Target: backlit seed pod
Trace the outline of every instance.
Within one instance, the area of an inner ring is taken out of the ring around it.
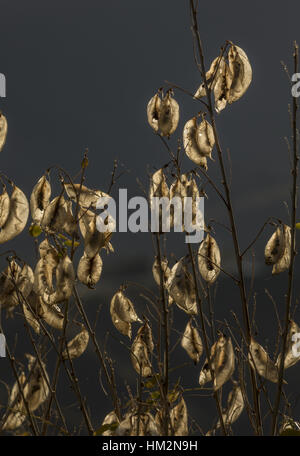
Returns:
[[[168,91],[164,98],[162,100],[158,120],[158,127],[163,137],[164,136],[170,136],[176,129],[178,125],[179,121],[179,106],[176,100],[172,96],[172,91]]]
[[[155,218],[157,224],[159,223],[158,227],[160,232],[168,230],[170,225],[170,218],[168,213],[170,204],[169,199],[170,195],[169,190],[164,173],[162,168],[153,174],[150,180],[149,197],[151,212],[153,214],[152,217]],[[164,210],[163,212],[162,205],[157,204],[162,197],[163,199],[163,203]],[[162,216],[164,212],[164,218]]]
[[[223,420],[225,427],[229,427],[238,419],[242,412],[244,408],[244,401],[242,392],[240,387],[238,383],[234,381],[233,384],[234,384],[233,389],[228,395],[227,404],[226,410],[222,414]],[[220,419],[217,424],[217,428],[221,428]]]
[[[48,325],[56,329],[61,330],[63,329],[64,323],[64,315],[59,306],[55,304],[51,305],[48,304],[43,301],[41,297],[39,297],[40,303],[39,315]]]
[[[205,385],[206,383],[211,381],[212,380],[211,371],[210,372],[208,361],[206,360],[200,372],[199,377],[199,384],[201,387]]]
[[[151,327],[150,326],[148,322],[146,321],[139,329],[137,333],[137,337],[139,337],[141,341],[145,344],[149,353],[152,353],[154,349],[154,345]]]
[[[298,353],[298,347],[299,341],[297,337],[293,340],[293,336],[300,333],[300,329],[298,325],[293,321],[291,321],[287,338],[287,344],[285,352],[284,363],[284,369],[286,369],[292,366],[297,363],[300,359],[300,356],[295,356],[296,353]],[[277,368],[279,369],[280,365],[281,357],[281,353],[279,353],[276,363]]]
[[[89,287],[89,288],[94,289],[97,282],[99,281],[102,271],[103,262],[99,254],[96,255],[92,258],[90,258],[84,253],[79,262],[77,270],[77,274],[78,278],[81,282]]]
[[[199,166],[204,167],[202,168],[207,169],[207,155],[204,155],[201,149],[199,148],[197,138],[197,133],[198,127],[196,117],[195,117],[186,122],[184,127],[183,134],[183,144],[185,152],[189,159]]]
[[[216,57],[211,64],[210,68],[206,73],[206,79],[208,87],[208,88],[212,90],[216,82],[217,73],[217,69],[220,65],[220,57]],[[201,98],[205,96],[206,96],[205,85],[203,81],[197,90],[194,95],[194,98],[200,99]]]
[[[279,436],[299,436],[300,432],[300,423],[296,421],[290,417],[284,415],[283,420],[278,433]]]
[[[10,200],[10,207],[8,216],[0,232],[0,244],[4,243],[14,238],[22,232],[27,222],[29,213],[29,205],[27,199],[25,195],[17,186],[13,185],[13,189]]]
[[[29,378],[28,386],[28,390],[26,391],[25,400],[27,401],[29,409],[32,412],[39,408],[46,400],[50,392],[49,387],[49,377],[46,371],[46,366],[44,362],[41,362],[43,369],[41,367],[39,363],[36,358],[29,354],[24,355],[28,358],[28,369],[31,374]]]
[[[38,320],[40,317],[39,313],[40,307],[38,294],[37,296],[34,292],[35,291],[31,291],[31,292],[27,298],[28,299],[22,300],[22,304],[24,316],[28,324],[32,327],[36,334],[40,334],[41,330],[41,328],[40,324]]]
[[[202,341],[198,332],[197,329],[192,326],[191,322],[190,320],[186,326],[184,333],[181,340],[181,345],[185,350],[189,356],[194,362],[196,364],[199,362],[201,355],[203,351],[203,346]]]
[[[194,315],[198,313],[196,301],[196,297],[195,286],[193,278],[189,272],[184,264],[184,260],[183,258],[175,264],[172,269],[169,277],[166,284],[167,289],[171,297],[172,297],[179,308],[189,314]]]
[[[214,238],[208,233],[204,241],[200,245],[198,252],[198,265],[199,271],[203,279],[210,285],[214,283],[220,273],[221,257],[219,248]]]
[[[230,379],[234,371],[235,365],[235,359],[234,352],[231,339],[221,334],[218,339],[216,343],[215,351],[214,356],[214,391],[218,390],[226,382]]]
[[[64,187],[69,198],[77,204],[77,199],[80,206],[86,209],[90,208],[95,209],[97,201],[101,197],[110,197],[107,194],[99,190],[94,190],[90,189],[83,185],[77,184],[66,184],[65,182]]]
[[[68,234],[73,235],[76,230],[76,224],[72,214],[69,202],[66,202],[63,196],[58,196],[53,199],[48,205],[45,209],[41,221],[41,225],[43,229],[50,233],[52,233],[60,231],[64,231]]]
[[[112,233],[108,231],[106,232],[102,232],[98,231],[97,226],[97,215],[92,212],[85,209],[79,209],[79,223],[80,231],[84,239],[84,250],[86,254],[89,258],[93,258],[102,248],[106,249],[107,253],[115,251],[114,250],[110,242],[111,236],[112,238]]]
[[[148,377],[152,375],[152,366],[149,357],[149,352],[147,347],[140,336],[137,336],[134,340],[131,349],[131,361],[134,368],[137,373],[143,377]]]
[[[152,271],[154,279],[157,285],[160,287],[160,269],[158,259],[156,256],[153,264]],[[171,271],[168,265],[168,261],[165,257],[161,261],[162,270],[163,272],[164,282],[165,284],[168,279],[171,272]],[[172,305],[173,301],[172,297],[168,295],[168,306]]]
[[[48,293],[46,290],[43,295],[43,300],[50,305],[59,303],[69,299],[71,297],[75,280],[75,274],[72,262],[66,254],[64,257],[60,257],[58,264],[55,271],[56,275],[56,285],[54,293]]]
[[[214,134],[212,126],[204,119],[203,119],[201,123],[198,125],[196,132],[196,139],[199,150],[202,156],[212,158],[211,155],[215,142]]]
[[[288,269],[290,265],[291,257],[291,229],[288,225],[283,225],[284,250],[283,254],[275,264],[273,265],[272,272],[273,275],[278,274]]]
[[[157,436],[159,435],[157,427],[155,421],[153,417],[150,413],[141,413],[139,414],[134,411],[126,414],[124,420],[122,420],[116,430],[114,435],[119,436]]]
[[[147,116],[149,125],[157,132],[158,130],[158,121],[159,115],[161,108],[161,99],[158,93],[157,92],[150,100],[147,106]]]
[[[174,436],[188,436],[188,417],[186,404],[183,398],[182,397],[178,404],[171,409],[170,414],[170,418],[172,429],[173,427]]]
[[[84,327],[72,340],[68,342],[67,347],[63,352],[62,354],[62,358],[65,359],[72,359],[80,357],[85,351],[88,345],[89,339],[89,334],[88,332]]]
[[[34,279],[34,275],[32,270],[30,266],[26,264],[21,268],[13,259],[5,270],[1,275],[0,284],[0,306],[6,308],[9,313],[21,302],[22,298],[27,298],[31,291],[33,287]]]
[[[10,207],[10,198],[7,192],[6,187],[7,186],[3,185],[3,191],[1,195],[0,196],[0,229],[2,229],[9,215]]]
[[[122,334],[126,335],[131,339],[131,322],[142,322],[138,317],[134,309],[133,303],[126,297],[122,291],[118,291],[112,298],[110,306],[110,310],[112,321],[115,326]]]
[[[43,297],[44,293],[50,294],[54,293],[53,278],[53,274],[59,263],[59,255],[57,250],[45,239],[39,246],[39,250],[41,258],[37,263],[34,274],[34,284],[33,288],[36,294],[37,294]]]
[[[228,91],[227,95],[227,99],[228,103],[234,102],[241,98],[248,88],[251,82],[252,78],[252,69],[250,63],[246,54],[241,48],[233,44],[230,48],[228,53],[229,69],[229,79],[231,83],[227,82]]]
[[[278,262],[278,261],[282,256],[284,252],[285,246],[285,242],[284,238],[283,231],[279,226],[274,233],[272,235],[266,245],[265,250],[265,263],[268,265],[274,264]]]
[[[32,218],[34,223],[40,223],[44,213],[45,209],[48,205],[50,200],[51,192],[51,188],[50,184],[45,175],[43,175],[38,181],[34,187],[30,199],[30,209]]]
[[[1,152],[5,143],[7,134],[7,128],[8,130],[7,124],[7,120],[5,116],[0,112],[0,152]]]
[[[21,385],[21,389],[25,397],[28,390],[28,382],[25,386],[26,378],[25,374],[26,373],[22,372],[18,377],[18,381],[15,382],[10,393],[8,403],[8,407],[10,411],[6,419],[3,424],[2,430],[12,430],[16,429],[22,425],[26,418],[27,414],[24,402],[19,388],[19,384]]]
[[[253,339],[251,341],[249,348],[248,358],[252,369],[257,371],[259,375],[271,381],[276,383],[278,380],[278,369],[277,367],[270,358],[264,348]]]
[[[120,423],[115,413],[115,411],[112,411],[106,415],[101,425],[101,428],[106,429],[100,434],[103,436],[114,436],[116,428],[118,427]]]

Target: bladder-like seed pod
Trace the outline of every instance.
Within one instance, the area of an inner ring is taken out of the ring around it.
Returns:
[[[69,203],[65,200],[63,196],[55,197],[48,205],[44,211],[41,221],[41,225],[44,230],[52,233],[61,231],[65,231],[67,234],[72,235],[76,232],[76,224],[71,211],[71,207]]]
[[[65,359],[72,359],[77,358],[82,355],[85,351],[88,345],[89,339],[89,335],[88,331],[84,328],[82,328],[82,329],[72,340],[68,342],[67,347],[63,352],[62,354],[62,358]]]
[[[228,103],[232,103],[236,101],[242,97],[248,88],[252,80],[252,69],[248,58],[244,50],[237,46],[232,44],[230,48],[228,53],[229,69],[227,80],[227,86],[228,90],[227,95],[227,99]]]
[[[273,264],[272,273],[273,275],[278,274],[288,269],[290,265],[291,259],[291,229],[288,225],[283,225],[283,238],[284,250],[282,255],[274,265]]]
[[[142,322],[139,318],[136,313],[132,302],[126,297],[122,291],[118,291],[112,298],[110,306],[110,310],[112,321],[115,326],[122,334],[126,335],[131,339],[131,322]]]
[[[166,286],[169,293],[179,308],[187,313],[192,315],[198,313],[196,299],[195,284],[193,278],[189,272],[184,264],[184,260],[182,257],[173,267],[170,275],[167,281]]]
[[[33,287],[34,281],[34,275],[32,270],[30,266],[26,264],[21,268],[16,262],[15,260],[11,260],[5,271],[2,272],[0,280],[0,306],[6,308],[10,315],[12,311],[19,303],[21,303],[23,298],[27,298],[31,291]]]
[[[116,415],[115,411],[112,411],[106,415],[101,425],[100,429],[103,430],[100,435],[107,436],[111,436],[115,435],[115,431],[118,427],[120,423]],[[97,430],[97,436],[98,434],[99,430],[98,432]]]
[[[1,195],[0,196],[0,229],[2,229],[9,215],[10,207],[10,198],[7,192],[6,187],[7,186],[3,185],[3,191]]]
[[[218,390],[226,382],[230,379],[234,371],[235,365],[235,358],[231,338],[224,336],[226,335],[221,334],[217,340],[214,355],[214,364],[213,362],[214,370],[214,391]]]
[[[206,171],[207,167],[207,156],[210,156],[210,154],[204,154],[203,151],[208,151],[207,144],[204,148],[204,141],[201,140],[204,139],[200,137],[201,141],[200,146],[202,146],[201,150],[198,144],[198,128],[196,116],[188,121],[186,123],[184,127],[183,134],[183,144],[185,152],[189,159],[199,166],[203,167]],[[212,140],[211,136],[209,140]],[[213,143],[211,149],[212,151]]]
[[[50,392],[49,387],[49,377],[46,371],[46,367],[45,363],[41,361],[42,368],[36,358],[29,354],[25,354],[28,360],[28,369],[31,373],[28,384],[28,389],[26,392],[25,399],[28,404],[29,410],[33,412],[43,404],[46,400]]]
[[[185,350],[189,356],[194,362],[196,364],[199,362],[201,355],[203,351],[203,346],[202,341],[198,332],[196,328],[192,326],[192,324],[190,320],[186,326],[184,333],[181,340],[181,345]]]
[[[201,155],[206,157],[212,158],[211,155],[213,147],[214,147],[215,141],[213,129],[209,122],[204,119],[203,119],[199,125],[198,126],[196,132],[196,139],[199,150]]]
[[[163,137],[164,136],[170,136],[176,129],[178,125],[179,121],[179,106],[176,100],[172,96],[172,92],[170,89],[166,94],[161,103],[158,120],[158,127]]]
[[[292,366],[297,363],[300,359],[300,354],[298,350],[299,341],[298,337],[294,337],[295,335],[300,333],[300,329],[298,325],[293,321],[291,321],[287,338],[287,344],[285,352],[284,363],[284,369],[286,369]],[[277,368],[279,369],[280,365],[281,357],[281,353],[279,353],[276,363]]]
[[[139,329],[137,335],[140,339],[146,346],[149,353],[152,353],[154,349],[154,345],[151,327],[147,321],[145,321],[145,322]]]
[[[278,369],[277,367],[270,358],[264,348],[253,339],[252,338],[249,347],[248,359],[253,370],[257,371],[259,375],[273,382],[278,382]]]
[[[188,434],[188,418],[187,407],[185,402],[183,398],[181,398],[177,405],[176,405],[171,409],[170,413],[170,417],[171,425],[173,429],[174,433],[174,436],[187,436]]]
[[[78,202],[81,207],[87,209],[95,209],[97,202],[100,197],[108,197],[110,196],[100,190],[94,190],[86,187],[86,186],[78,184],[69,184],[65,183],[64,186],[67,194],[72,201],[76,203]]]
[[[8,127],[7,124],[7,120],[5,116],[0,112],[0,152],[1,152],[3,148],[6,141],[7,131]]]
[[[265,250],[265,262],[268,266],[269,265],[277,263],[282,256],[284,252],[285,246],[285,241],[282,228],[278,227],[274,233],[272,235],[266,245]]]
[[[134,340],[131,349],[131,361],[133,366],[137,373],[143,377],[147,377],[152,375],[152,367],[147,346],[140,336],[139,334]]]
[[[10,199],[10,207],[8,216],[0,232],[0,244],[8,241],[14,238],[22,232],[27,222],[29,213],[29,205],[27,199],[25,195],[17,186],[13,185],[13,190]]]
[[[208,233],[204,241],[200,245],[198,252],[198,265],[199,271],[203,279],[210,285],[214,283],[220,273],[221,257],[219,248],[214,238]]]
[[[77,270],[77,275],[79,280],[90,288],[93,289],[100,278],[102,271],[102,267],[103,263],[101,258],[99,254],[96,255],[92,258],[90,258],[84,253],[79,262]]]
[[[107,252],[113,252],[114,250],[110,242],[112,234],[110,231],[102,232],[98,231],[96,221],[98,216],[91,211],[83,209],[79,209],[79,223],[80,231],[84,239],[84,249],[85,253],[89,258],[93,258],[102,248],[105,248]]]
[[[225,427],[230,427],[238,419],[242,412],[244,408],[244,400],[241,388],[235,380],[233,383],[233,390],[228,394],[227,405],[226,410],[222,414],[223,420]],[[220,419],[217,424],[217,428],[221,428]]]
[[[150,100],[147,106],[147,116],[149,125],[157,132],[159,127],[158,126],[158,121],[159,115],[161,108],[161,99],[159,93],[156,93]]]
[[[157,285],[160,287],[161,282],[160,281],[160,268],[159,264],[158,259],[156,256],[153,264],[152,271],[153,277]],[[161,259],[161,264],[164,282],[165,285],[170,275],[171,271],[168,265],[168,261],[165,257]],[[173,302],[172,296],[168,296],[168,303],[170,306]]]
[[[50,184],[45,175],[43,175],[38,181],[34,187],[30,199],[30,209],[32,218],[34,223],[40,223],[44,213],[46,207],[48,206],[51,194],[51,188]]]
[[[62,302],[69,299],[71,297],[75,280],[75,274],[72,262],[66,254],[64,257],[60,257],[58,264],[55,269],[56,277],[56,286],[54,292],[50,293],[46,290],[43,295],[43,300],[50,305]]]
[[[134,411],[126,414],[124,418],[116,429],[114,435],[119,436],[158,436],[159,434],[155,421],[153,417],[150,413],[138,413]]]
[[[19,383],[25,397],[28,390],[28,383],[26,383],[26,376],[24,372],[20,372],[22,373],[18,376],[18,381],[15,382],[11,390],[8,402],[8,406],[10,411],[3,425],[2,430],[12,430],[16,429],[22,425],[26,418],[27,414],[24,402],[20,390]]]

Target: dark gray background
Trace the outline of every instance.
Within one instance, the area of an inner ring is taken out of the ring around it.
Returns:
[[[189,1],[159,0],[98,1],[84,0],[21,1],[0,0],[0,71],[7,77],[7,99],[0,99],[0,108],[7,117],[9,125],[7,142],[1,154],[1,170],[10,177],[29,195],[36,181],[49,166],[57,164],[74,174],[78,171],[84,149],[88,146],[90,163],[87,173],[87,185],[107,191],[112,165],[115,158],[128,170],[113,190],[116,196],[118,186],[128,188],[129,196],[143,194],[136,182],[137,177],[147,186],[147,168],[152,171],[167,163],[169,158],[159,139],[153,134],[146,121],[146,105],[151,96],[167,79],[193,92],[201,81],[194,63],[188,6]],[[289,159],[284,137],[290,135],[287,105],[290,101],[289,81],[281,66],[281,60],[290,65],[293,39],[299,40],[300,4],[290,0],[283,2],[240,2],[230,1],[200,2],[199,21],[207,66],[218,53],[227,38],[242,47],[249,57],[253,70],[253,82],[244,97],[221,113],[217,119],[223,150],[230,149],[232,165],[232,190],[242,248],[250,242],[267,217],[276,215],[288,223],[288,215],[283,201],[288,201],[290,188]],[[153,250],[150,234],[115,233],[113,240],[116,254],[104,256],[104,271],[96,292],[81,291],[91,310],[102,304],[102,316],[98,331],[100,339],[108,328],[118,338],[109,319],[109,300],[124,280],[132,280],[153,287],[151,271]],[[264,298],[264,288],[269,287],[282,308],[287,276],[274,279],[263,263],[263,247],[270,233],[270,228],[257,245],[256,265],[257,319],[260,342],[265,343],[270,334],[270,352],[274,347],[274,316],[271,303]],[[101,422],[110,405],[103,397],[93,363],[97,366],[91,346],[89,354],[78,366],[81,371],[84,394],[89,393],[94,423]],[[216,303],[216,317],[230,319],[230,308],[239,312],[238,296],[231,283],[223,277],[220,281]],[[170,143],[175,148],[185,122],[200,109],[200,104],[177,90],[175,96],[180,105],[180,124]],[[192,416],[196,417],[204,430],[208,429],[207,417],[213,418],[214,410],[209,400],[187,396]],[[223,266],[235,272],[230,237],[222,228],[216,226],[216,236],[221,249]],[[26,230],[23,234],[2,248],[14,248],[32,265],[34,257],[33,243]],[[226,221],[222,206],[210,188],[205,187],[209,197],[205,207],[206,220]],[[125,378],[134,387],[135,377],[131,367],[124,359],[123,353],[117,365],[118,382],[121,388]],[[187,253],[181,235],[172,236],[167,248],[178,257]],[[288,374],[295,403],[299,372],[297,365]],[[196,387],[199,368],[191,367],[183,384]],[[237,433],[248,433],[246,413],[234,427]],[[119,344],[111,337],[108,344],[113,356],[120,356]],[[6,322],[8,339],[13,342],[17,323]],[[3,379],[13,382],[7,363],[1,359]],[[217,162],[209,162],[209,173],[214,178],[219,178]],[[72,424],[80,421],[79,411],[67,408]],[[178,325],[183,329],[187,318],[175,309]],[[186,171],[194,166],[186,157],[182,168]],[[74,399],[63,391],[62,396],[69,406]],[[23,347],[19,342],[17,349],[22,354]],[[137,298],[139,307],[145,303]]]

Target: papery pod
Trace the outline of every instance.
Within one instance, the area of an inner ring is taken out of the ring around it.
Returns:
[[[113,436],[115,435],[115,431],[118,427],[120,423],[116,415],[115,411],[112,411],[106,415],[101,425],[101,429],[106,429],[100,434],[103,436]]]
[[[298,325],[293,321],[290,322],[289,330],[287,338],[287,343],[285,352],[284,363],[284,369],[286,369],[292,366],[297,363],[300,359],[300,356],[295,356],[294,353],[295,348],[297,353],[298,351],[297,349],[299,344],[299,340],[293,340],[293,336],[300,333],[300,329]],[[276,363],[277,368],[279,369],[280,365],[281,355],[281,353],[279,353]]]
[[[242,412],[244,408],[244,401],[242,391],[238,383],[234,381],[233,384],[233,390],[229,393],[227,401],[227,405],[226,409],[222,414],[223,420],[225,427],[229,427],[238,419]],[[217,428],[221,428],[220,419],[217,424]]]
[[[251,341],[249,348],[248,358],[252,369],[257,371],[259,375],[273,382],[278,382],[278,369],[277,367],[270,358],[264,348],[253,339]]]
[[[300,423],[296,421],[292,418],[284,415],[283,420],[278,433],[279,436],[299,436],[300,434]]]
[[[3,185],[3,191],[1,195],[0,196],[0,229],[2,229],[8,218],[10,210],[10,198],[7,192],[6,187],[7,186]]]
[[[53,279],[53,275],[59,263],[59,252],[45,239],[39,246],[39,251],[41,258],[37,263],[34,274],[34,284],[33,288],[36,294],[44,297],[44,293],[50,294],[54,293]]]
[[[48,205],[50,200],[51,192],[51,188],[50,184],[45,175],[43,175],[38,181],[34,187],[30,199],[30,209],[32,218],[34,223],[40,223],[44,213],[45,209]]]
[[[185,152],[189,159],[193,161],[196,164],[207,169],[207,163],[206,156],[201,151],[198,145],[197,138],[197,132],[198,128],[197,121],[196,117],[194,117],[185,123],[183,134],[183,144]]]
[[[285,246],[285,241],[283,233],[283,230],[279,226],[274,233],[272,235],[266,245],[264,254],[265,256],[265,263],[268,265],[274,264],[278,262],[278,261],[282,256],[284,252]]]
[[[17,186],[13,185],[13,190],[10,199],[10,207],[8,216],[0,232],[0,244],[8,241],[14,238],[22,232],[27,222],[29,213],[29,205],[26,197],[24,193]]]
[[[150,187],[149,194],[150,198],[153,197],[165,197],[169,198],[169,190],[163,170],[163,168],[161,168],[153,174],[150,180]]]
[[[228,52],[229,70],[227,86],[228,88],[227,99],[228,103],[234,102],[241,98],[248,88],[252,80],[252,69],[250,63],[246,54],[241,48],[233,44],[232,44]]]
[[[181,176],[177,177],[170,187],[170,208],[171,226],[172,226],[179,231],[184,229],[184,195],[185,189],[181,181]]]
[[[63,196],[58,196],[53,199],[48,205],[44,211],[41,221],[41,227],[50,233],[56,233],[54,232],[64,231],[68,234],[73,235],[76,230],[76,224],[71,212],[70,204],[65,200]]]
[[[206,73],[206,78],[207,84],[209,89],[212,90],[215,85],[217,77],[217,70],[220,65],[220,61],[221,61],[220,57],[216,57],[211,64],[210,68]],[[194,98],[200,99],[201,98],[205,96],[206,96],[205,85],[203,81],[197,90],[194,95]]]
[[[199,362],[201,355],[203,351],[203,346],[202,341],[198,332],[196,328],[193,327],[191,321],[189,321],[186,326],[184,333],[181,340],[181,345],[185,350],[189,356],[194,362],[196,364]]]
[[[181,399],[177,405],[171,409],[170,413],[170,417],[171,425],[174,437],[175,436],[188,436],[188,417],[186,404],[183,398],[181,398]]]
[[[126,297],[122,291],[118,291],[113,297],[110,304],[110,312],[113,324],[122,334],[127,336],[131,339],[131,323],[137,321],[142,322],[138,317],[134,309],[132,302]]]
[[[214,283],[220,273],[221,257],[219,248],[214,238],[208,233],[204,241],[200,245],[198,252],[198,265],[199,271],[203,279],[210,285]]]
[[[1,276],[0,283],[0,306],[4,307],[10,312],[16,306],[21,302],[22,298],[27,298],[31,291],[33,287],[34,281],[34,275],[32,270],[30,266],[26,264],[21,268],[16,262],[15,260],[12,260]]]
[[[184,264],[184,260],[182,257],[173,267],[170,275],[167,281],[166,286],[168,291],[170,295],[174,300],[178,307],[183,310],[187,313],[193,315],[198,313],[196,301],[196,297],[195,286],[193,278],[189,272]]]
[[[28,322],[39,335],[41,326],[39,322],[39,317],[50,326],[56,329],[61,330],[63,329],[64,319],[64,315],[60,308],[56,304],[50,305],[44,302],[41,296],[37,295],[33,290],[24,302],[23,300],[23,306],[25,317]]]
[[[147,321],[145,321],[145,322],[139,329],[137,333],[137,337],[146,345],[147,349],[150,353],[152,353],[154,349],[154,345],[151,327]]]
[[[69,299],[71,297],[75,280],[75,274],[72,262],[66,254],[64,257],[60,257],[58,264],[55,271],[56,273],[56,288],[53,293],[49,293],[46,290],[43,295],[43,299],[46,303],[51,304],[59,303]]]
[[[137,336],[134,341],[131,348],[131,361],[133,366],[137,373],[143,377],[148,377],[152,375],[152,365],[149,358],[149,354],[148,349],[146,345],[140,336]]]
[[[212,158],[211,155],[215,142],[214,134],[212,126],[204,118],[198,126],[196,132],[196,141],[201,155],[207,157]]]
[[[158,126],[158,121],[159,115],[161,108],[161,99],[159,93],[157,93],[152,97],[148,103],[147,108],[147,116],[149,125],[157,132],[159,127]]]
[[[69,197],[77,204],[77,198],[80,206],[86,209],[92,208],[95,209],[97,201],[101,197],[106,197],[111,198],[107,194],[99,190],[94,190],[90,189],[83,185],[77,184],[66,184],[65,182],[64,187]]]
[[[33,412],[43,404],[46,400],[50,392],[49,387],[49,377],[46,371],[46,366],[44,362],[41,362],[43,369],[41,367],[39,363],[36,358],[29,354],[25,354],[28,360],[28,369],[31,374],[29,378],[28,387],[25,398],[28,404],[29,410]]]
[[[159,224],[159,231],[163,232],[169,229],[169,224],[171,227],[171,221],[168,214],[170,203],[169,199],[170,197],[169,190],[164,173],[162,168],[153,174],[150,180],[149,196],[150,206],[153,216],[153,217],[157,217],[156,219]],[[160,199],[164,203],[162,209],[162,205],[156,206]],[[164,218],[161,217],[164,212]]]
[[[54,304],[50,305],[44,302],[41,297],[39,297],[40,303],[40,308],[39,313],[40,317],[50,326],[56,329],[61,330],[63,329],[64,323],[64,315],[58,305]]]
[[[156,256],[153,264],[152,271],[153,277],[157,285],[160,287],[160,269],[158,259]],[[171,271],[168,265],[168,261],[166,258],[162,258],[161,263],[164,280],[164,284],[167,281],[170,275]],[[173,298],[170,296],[168,296],[168,305],[171,306],[173,302]]]
[[[144,413],[138,414],[133,412],[126,414],[124,420],[120,423],[115,432],[115,436],[157,436],[159,435],[157,427],[155,421],[153,417],[150,413]]]
[[[234,371],[235,365],[235,358],[231,338],[224,336],[226,335],[221,334],[218,339],[216,343],[215,351],[214,356],[214,391],[218,390],[226,382],[230,379]]]
[[[89,288],[94,289],[97,282],[99,281],[102,271],[103,262],[99,254],[96,255],[92,258],[90,258],[84,253],[79,262],[77,270],[77,274],[78,278],[81,282],[89,287]]]
[[[0,152],[1,152],[6,141],[7,131],[8,128],[7,121],[6,117],[0,112]]]
[[[38,320],[40,316],[39,312],[40,308],[40,304],[38,295],[33,291],[31,291],[31,292],[27,298],[28,299],[22,300],[22,304],[24,315],[25,318],[27,322],[33,329],[37,334],[40,334],[41,330],[41,328],[40,324]]]
[[[79,209],[79,223],[80,231],[84,239],[84,248],[85,252],[88,257],[92,258],[103,248],[105,248],[107,252],[113,252],[114,250],[110,242],[111,237],[112,233],[108,231],[106,232],[102,232],[98,231],[97,226],[97,215],[90,211],[83,209]]]
[[[176,100],[172,96],[172,92],[170,89],[166,94],[161,103],[158,120],[158,127],[163,137],[164,136],[170,136],[176,129],[178,125],[179,121],[179,106]]]
[[[200,200],[200,193],[195,179],[187,174],[183,174],[180,178],[181,182],[181,189],[182,199],[184,211],[183,220],[186,226],[185,228],[183,225],[183,228],[190,232],[192,227],[188,226],[191,222],[194,228],[201,230],[205,229],[204,219],[203,214],[199,206]],[[191,198],[192,204],[187,205],[187,200],[183,199],[186,197]],[[186,212],[191,212],[191,217],[185,218],[187,217]]]
[[[205,385],[206,383],[211,381],[212,380],[211,371],[210,372],[208,361],[206,360],[200,372],[199,377],[199,384],[201,387]]]
[[[288,225],[283,225],[284,250],[283,254],[275,264],[273,265],[272,272],[273,275],[278,274],[284,271],[289,268],[291,259],[291,229]]]
[[[9,397],[8,404],[8,408],[10,411],[3,425],[2,430],[12,430],[16,429],[22,425],[26,418],[27,414],[21,392],[20,391],[18,382],[16,381],[13,386]],[[18,380],[21,386],[24,395],[26,396],[26,392],[28,391],[28,382],[25,386],[26,379],[25,372],[20,372],[22,373],[18,376]]]
[[[89,334],[88,332],[84,327],[72,340],[68,342],[67,347],[63,352],[62,354],[62,358],[65,359],[72,359],[80,357],[85,351],[88,345],[89,339]]]

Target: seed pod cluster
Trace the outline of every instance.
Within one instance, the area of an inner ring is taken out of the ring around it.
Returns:
[[[176,129],[178,125],[179,119],[179,106],[177,102],[173,97],[173,93],[170,89],[162,99],[160,96],[160,92],[154,95],[150,100],[147,106],[147,116],[149,125],[157,132],[160,131],[161,135],[169,137]]]

